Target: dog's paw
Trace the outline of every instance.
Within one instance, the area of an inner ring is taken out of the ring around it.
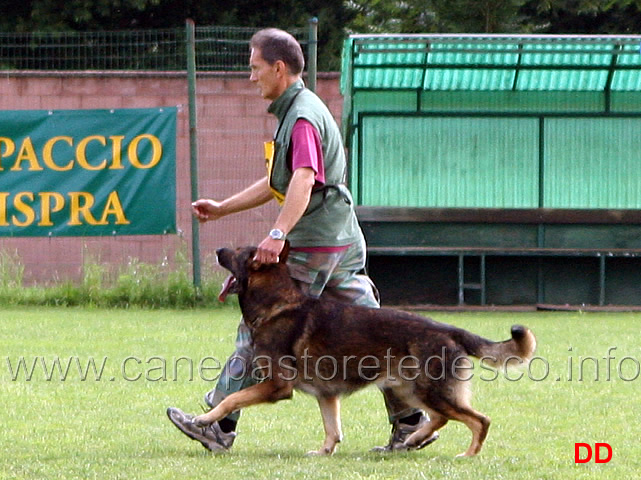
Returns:
[[[477,454],[472,454],[467,452],[463,452],[455,456],[456,459],[472,458]]]
[[[306,453],[306,456],[309,457],[330,456],[333,454],[333,450],[331,451],[325,448],[321,448],[320,450],[313,450]]]

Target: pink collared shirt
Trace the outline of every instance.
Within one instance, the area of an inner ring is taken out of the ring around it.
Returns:
[[[316,182],[315,187],[321,186],[325,184],[324,164],[322,148],[319,132],[313,126],[311,123],[304,119],[298,119],[293,127],[289,152],[288,153],[288,159],[292,172],[299,168],[311,168],[315,173]]]
[[[292,172],[299,168],[311,168],[315,173],[315,187],[319,187],[325,185],[324,163],[323,158],[322,147],[319,133],[310,122],[304,119],[298,119],[293,127],[290,148],[288,154],[288,159]],[[349,245],[344,246],[328,247],[301,247],[293,248],[291,250],[312,253],[318,252],[327,253],[333,253],[342,251],[347,249]]]

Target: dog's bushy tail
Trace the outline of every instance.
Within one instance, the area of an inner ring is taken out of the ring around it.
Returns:
[[[537,343],[536,338],[530,329],[521,325],[513,325],[511,329],[511,339],[499,342],[494,342],[475,335],[468,336],[462,343],[469,354],[482,360],[484,364],[494,368],[501,369],[511,366],[515,366],[523,364],[527,364],[535,352]]]

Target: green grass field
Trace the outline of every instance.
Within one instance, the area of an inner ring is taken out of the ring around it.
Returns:
[[[223,361],[232,350],[239,311],[232,307],[213,310],[122,310],[58,308],[0,308],[0,400],[3,410],[0,438],[0,479],[172,479],[176,478],[273,479],[558,479],[637,478],[641,463],[638,458],[641,343],[639,334],[641,314],[557,312],[505,313],[432,313],[433,317],[497,340],[507,338],[511,323],[530,325],[539,339],[539,350],[529,369],[497,374],[478,368],[472,371],[473,405],[494,420],[480,456],[459,460],[453,457],[466,449],[472,436],[465,426],[452,422],[441,430],[441,439],[423,451],[392,455],[369,454],[369,447],[385,443],[389,433],[382,396],[372,387],[343,400],[344,441],[332,458],[307,458],[304,453],[319,446],[324,434],[315,400],[298,392],[291,401],[247,409],[243,415],[233,453],[216,457],[177,431],[164,415],[168,405],[192,412],[201,412],[203,394],[211,388],[217,372],[215,359]],[[609,442],[614,453],[610,463],[574,464],[574,443]]]

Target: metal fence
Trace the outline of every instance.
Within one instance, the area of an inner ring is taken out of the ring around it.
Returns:
[[[0,33],[0,56],[2,69],[23,70],[185,70],[185,35],[183,29],[170,29],[117,32],[41,32],[19,33]]]
[[[124,31],[0,33],[0,70],[84,70],[183,71],[187,69],[186,49],[187,33],[185,28]],[[199,71],[238,71],[247,69],[249,40],[257,28],[220,26],[197,26],[196,31],[196,66]],[[306,36],[307,30],[300,28],[290,31],[304,47],[308,44]]]
[[[200,71],[214,71],[218,70],[235,71],[247,70],[249,59],[249,50],[248,46],[252,35],[256,32],[257,28],[235,27],[220,27],[196,26],[195,30],[196,52],[196,69]],[[307,31],[301,28],[288,31],[295,36],[304,49],[308,43]]]
[[[274,119],[265,112],[266,107],[249,82],[249,41],[257,28],[197,26],[188,23],[185,28],[122,32],[0,33],[0,70],[4,75],[0,86],[0,99],[5,110],[27,109],[106,108],[165,106],[178,106],[177,161],[177,216],[180,235],[142,236],[39,238],[0,238],[0,253],[9,252],[23,264],[27,283],[47,283],[71,280],[80,281],[86,258],[95,258],[113,267],[160,261],[189,248],[187,240],[202,237],[202,243],[191,247],[195,284],[199,285],[200,249],[205,268],[215,247],[235,242],[255,241],[269,228],[276,213],[272,207],[222,220],[203,230],[200,237],[197,224],[191,229],[191,216],[187,208],[190,194],[223,198],[254,180],[254,175],[263,174],[262,141],[272,136]],[[312,70],[315,41],[309,40],[310,28],[290,30],[302,45],[308,59],[308,83],[316,77]],[[197,165],[200,194],[195,181],[190,187],[187,175],[189,164]],[[193,50],[193,69],[188,67],[188,54]],[[188,89],[193,95],[187,109]],[[190,121],[198,117],[198,127]],[[188,139],[193,131],[198,137]],[[208,75],[203,72],[225,72]]]

